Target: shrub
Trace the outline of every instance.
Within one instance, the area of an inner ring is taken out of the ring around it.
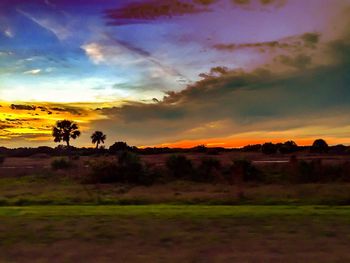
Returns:
[[[203,160],[202,158],[200,165],[199,165],[196,173],[193,173],[192,178],[193,180],[203,182],[210,182],[214,180],[215,180],[214,169],[218,170],[221,168],[221,164],[219,160],[214,158],[204,158]]]
[[[259,172],[256,168],[252,163],[251,161],[243,159],[233,160],[232,170],[234,176],[242,176],[243,181],[247,182],[252,181],[256,181],[254,182],[261,181],[261,177]]]
[[[158,176],[158,173],[149,166],[144,166],[141,162],[139,156],[133,153],[127,152],[120,152],[117,157],[117,161],[98,161],[91,164],[91,172],[90,177],[88,181],[92,183],[124,183],[140,185],[152,185]]]
[[[75,154],[70,157],[71,159],[72,160],[76,160],[74,161],[80,160],[80,155],[76,154]]]
[[[53,170],[64,170],[72,168],[73,165],[71,161],[66,158],[57,158],[59,159],[55,159],[51,162],[51,166]]]
[[[208,154],[206,155],[219,155],[220,154],[220,150],[216,148],[208,148],[206,153]]]
[[[116,163],[103,160],[103,161],[92,162],[91,165],[91,171],[90,176],[88,181],[92,183],[108,183],[121,182],[123,178],[118,174],[118,167]]]
[[[271,143],[266,143],[264,144],[263,144],[261,149],[264,154],[273,154],[277,153],[277,146],[275,144]]]
[[[119,152],[122,152],[132,150],[132,146],[131,148],[126,142],[115,142],[114,144],[109,147],[109,151],[111,154],[115,154]]]
[[[294,152],[298,151],[298,145],[293,141],[288,141],[280,145],[279,150],[280,153],[285,154],[296,153]]]
[[[320,182],[322,178],[323,173],[322,164],[321,160],[314,160],[310,162],[308,162],[303,160],[299,162],[298,167],[297,182],[302,183],[313,183]]]
[[[243,147],[242,150],[244,152],[257,152],[261,151],[262,145],[260,144],[256,144],[254,145],[248,145]]]
[[[187,178],[191,178],[192,175],[194,171],[192,161],[187,158],[186,156],[182,155],[171,155],[166,161],[166,166],[168,170],[171,175],[172,176],[177,179],[183,178],[183,179]]]
[[[144,169],[143,165],[140,160],[139,156],[133,153],[132,153],[125,151],[118,154],[118,169],[121,175],[122,175],[125,182],[134,184],[138,184],[143,180],[141,179],[144,174]]]
[[[4,155],[0,155],[0,165],[3,164],[6,158]]]
[[[191,152],[200,153],[205,153],[207,151],[207,147],[204,145],[199,145],[197,146],[192,148],[191,151]]]

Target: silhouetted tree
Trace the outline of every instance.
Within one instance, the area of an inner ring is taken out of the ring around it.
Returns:
[[[132,146],[131,148],[126,142],[117,142],[115,143],[109,147],[109,152],[112,154],[114,154],[118,152],[125,151],[130,151],[132,150]]]
[[[280,153],[284,154],[293,153],[297,151],[298,151],[298,145],[293,141],[288,141],[280,145],[279,150]]]
[[[53,128],[52,136],[54,137],[54,141],[58,143],[62,141],[66,142],[68,148],[69,146],[70,148],[70,139],[75,139],[79,137],[81,133],[79,129],[77,124],[71,121],[67,120],[61,120],[63,121],[58,121],[54,127]]]
[[[311,148],[311,152],[318,153],[324,153],[328,152],[329,148],[329,147],[326,141],[322,139],[318,139],[316,140],[315,140]]]
[[[94,144],[96,144],[96,148],[97,150],[100,143],[104,144],[105,139],[106,141],[106,135],[102,133],[104,132],[99,131],[95,131],[91,136],[92,142]]]
[[[261,150],[262,146],[261,144],[256,144],[254,145],[247,145],[242,148],[243,151],[246,152],[257,152]]]
[[[207,151],[207,147],[204,145],[199,145],[197,146],[196,146],[190,149],[192,152],[201,153],[205,153]]]
[[[262,152],[265,154],[275,154],[277,151],[277,146],[275,144],[271,143],[264,143],[262,146]]]

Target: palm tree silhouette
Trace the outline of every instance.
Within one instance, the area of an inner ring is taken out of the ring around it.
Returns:
[[[104,132],[99,131],[95,131],[91,136],[92,142],[94,144],[96,144],[96,148],[97,150],[100,143],[104,144],[105,139],[106,141],[106,135],[102,133]]]
[[[54,127],[53,128],[52,136],[54,137],[54,141],[58,143],[62,141],[66,142],[68,148],[69,146],[70,148],[70,139],[75,139],[80,136],[81,132],[80,132],[77,124],[71,121],[67,120],[61,120],[63,121],[58,121]]]

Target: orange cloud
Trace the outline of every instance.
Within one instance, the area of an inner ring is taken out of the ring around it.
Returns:
[[[11,104],[2,102],[0,109],[0,139],[5,140],[12,140],[17,138],[24,139],[28,141],[46,141],[50,140],[52,129],[52,127],[58,120],[67,119],[74,121],[78,123],[82,131],[89,129],[89,125],[91,121],[104,118],[98,112],[84,105],[78,105],[74,106],[61,104],[42,103],[38,104],[34,103],[26,104]]]

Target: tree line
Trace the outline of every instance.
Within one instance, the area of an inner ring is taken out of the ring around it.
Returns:
[[[266,154],[277,154],[275,153],[287,154],[297,152],[303,148],[299,146],[293,141],[288,141],[284,143],[278,143],[276,144],[269,142],[263,144],[249,145],[242,148],[242,150],[247,152],[252,151],[260,151]],[[63,120],[57,122],[53,129],[52,135],[54,136],[54,141],[58,143],[62,141],[66,143],[68,148],[70,146],[70,140],[78,138],[81,134],[81,133],[77,124],[71,121],[67,120]],[[311,152],[318,153],[327,153],[330,149],[330,148],[326,141],[322,139],[315,140],[310,148]],[[102,131],[95,131],[91,136],[92,143],[96,145],[96,149],[98,149],[99,145],[104,144],[107,137]],[[129,146],[124,142],[117,142],[110,147],[110,150],[114,151],[123,150],[136,151],[138,148]],[[192,150],[196,152],[206,152],[208,149],[203,145],[200,145],[192,148]],[[338,151],[345,150],[346,146],[337,145]]]

